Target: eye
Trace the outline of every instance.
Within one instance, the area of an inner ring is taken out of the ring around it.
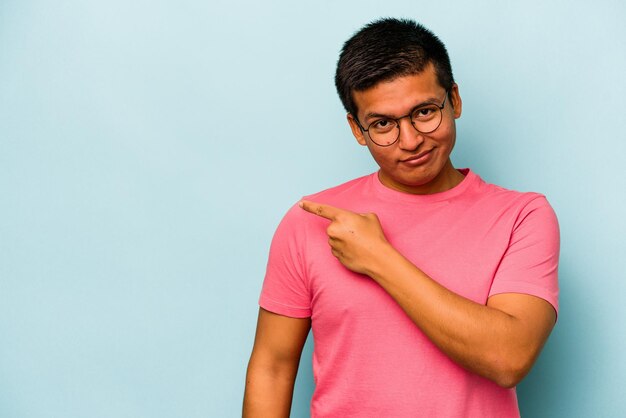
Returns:
[[[382,132],[388,131],[394,128],[396,124],[395,125],[395,121],[387,119],[380,119],[370,124],[370,129],[373,129],[377,131]]]
[[[414,110],[413,114],[412,115],[413,120],[421,121],[426,120],[427,120],[433,117],[439,109],[437,106],[432,105],[430,106],[421,107],[419,108]]]

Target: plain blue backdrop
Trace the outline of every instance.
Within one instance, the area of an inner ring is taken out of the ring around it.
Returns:
[[[246,367],[252,344],[267,252],[274,229],[287,208],[300,197],[376,170],[367,152],[353,141],[333,85],[334,66],[342,43],[364,23],[381,16],[413,17],[430,27],[447,44],[464,104],[453,161],[457,167],[470,167],[487,180],[514,189],[544,192],[558,214],[562,233],[560,318],[535,368],[519,388],[521,411],[527,417],[618,417],[626,415],[623,381],[626,374],[626,286],[624,282],[626,177],[621,166],[625,156],[626,5],[621,1],[480,1],[472,2],[372,1],[158,1],[138,0],[78,1],[0,0],[0,418],[81,417],[237,417],[240,413]],[[307,344],[296,389],[292,416],[306,418],[312,389],[311,344]]]

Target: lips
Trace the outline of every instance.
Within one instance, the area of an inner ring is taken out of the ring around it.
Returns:
[[[419,165],[424,163],[429,160],[432,154],[433,149],[429,149],[429,150],[424,151],[416,155],[400,160],[400,162],[410,165]]]

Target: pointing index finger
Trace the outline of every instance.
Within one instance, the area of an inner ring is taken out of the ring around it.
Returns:
[[[304,200],[299,202],[299,206],[303,209],[308,212],[327,219],[331,220],[335,220],[338,214],[344,212],[344,210],[333,206]]]

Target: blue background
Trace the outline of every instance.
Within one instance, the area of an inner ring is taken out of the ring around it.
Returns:
[[[486,180],[511,188],[544,192],[559,215],[562,235],[560,320],[535,368],[519,388],[521,411],[528,417],[617,417],[626,414],[623,380],[626,373],[624,254],[626,177],[621,167],[625,154],[626,5],[621,1],[478,1],[474,2],[366,1],[127,1],[0,1],[0,417],[234,417],[240,415],[246,365],[253,342],[258,300],[271,235],[286,209],[302,196],[376,170],[368,154],[352,137],[333,86],[334,68],[341,44],[364,23],[380,16],[406,16],[421,20],[447,43],[464,104],[453,161],[457,167],[471,167]],[[296,389],[292,416],[307,417],[312,385],[310,365],[311,345],[307,344]]]

